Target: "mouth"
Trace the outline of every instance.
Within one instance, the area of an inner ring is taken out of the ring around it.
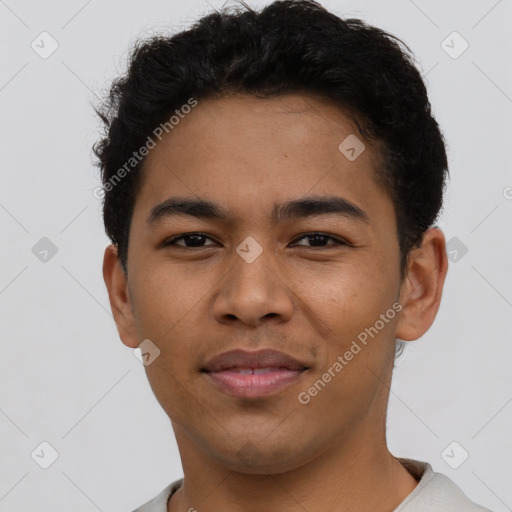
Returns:
[[[281,352],[269,349],[253,352],[249,352],[241,350],[235,350],[221,354],[210,360],[201,371],[210,382],[216,388],[229,395],[242,398],[256,398],[273,395],[296,383],[309,367],[288,355]]]

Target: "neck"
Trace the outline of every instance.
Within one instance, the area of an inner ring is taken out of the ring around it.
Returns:
[[[391,512],[413,491],[417,484],[416,480],[388,450],[385,439],[385,433],[379,438],[374,432],[361,433],[349,439],[345,436],[312,460],[288,471],[261,475],[229,470],[197,451],[188,438],[178,427],[175,432],[182,459],[185,479],[183,485],[173,496],[168,505],[168,512],[186,512],[196,509],[202,512],[216,512],[220,510],[232,512],[241,512],[265,510],[324,512],[347,510],[354,512],[369,510]]]

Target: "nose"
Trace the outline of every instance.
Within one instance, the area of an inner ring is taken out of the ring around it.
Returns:
[[[213,310],[214,318],[221,323],[233,323],[237,322],[256,327],[269,320],[279,323],[288,321],[292,317],[294,305],[292,299],[292,292],[279,270],[272,265],[270,251],[264,251],[255,261],[249,262],[235,254],[233,266],[227,274],[215,299]]]

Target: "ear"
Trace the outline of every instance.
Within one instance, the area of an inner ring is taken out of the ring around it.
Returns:
[[[437,228],[430,228],[425,233],[420,247],[412,250],[409,256],[405,275],[401,287],[399,302],[402,306],[396,332],[396,337],[406,341],[410,341],[418,339],[430,328],[434,321],[440,305],[443,288],[448,266],[445,237],[441,230]]]
[[[116,246],[112,244],[105,249],[103,265],[103,276],[108,292],[110,305],[120,338],[125,345],[131,348],[137,348],[140,343],[138,339],[135,320],[128,290],[127,276],[124,271],[119,260]]]

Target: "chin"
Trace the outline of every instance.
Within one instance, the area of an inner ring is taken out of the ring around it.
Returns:
[[[256,443],[249,441],[245,442],[238,451],[233,452],[233,444],[227,448],[228,453],[224,452],[220,453],[218,444],[215,448],[215,456],[226,469],[240,473],[247,474],[260,475],[279,474],[287,472],[301,466],[300,456],[297,452],[297,447],[288,446],[276,446],[268,442],[263,441]]]

